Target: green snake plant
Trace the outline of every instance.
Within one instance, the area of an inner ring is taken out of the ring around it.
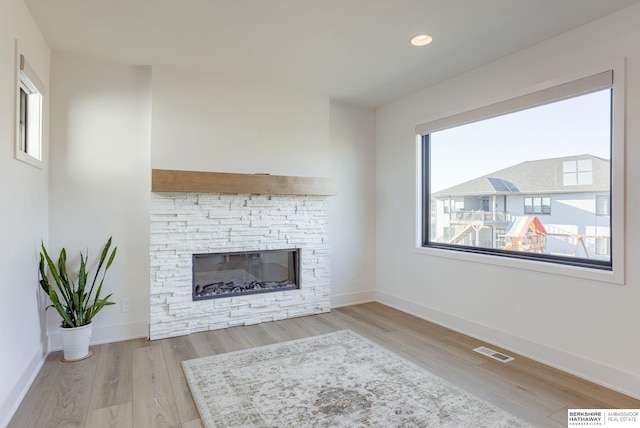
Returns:
[[[112,240],[111,236],[103,248],[95,275],[89,287],[89,273],[87,269],[88,251],[84,254],[80,253],[80,265],[76,283],[68,274],[66,265],[67,261],[66,250],[62,249],[56,266],[50,257],[43,242],[39,266],[40,278],[40,284],[52,303],[47,308],[54,307],[62,318],[62,328],[79,327],[91,323],[95,315],[105,306],[116,304],[108,300],[113,294],[100,298],[106,273],[115,258],[117,247],[115,247],[109,255]],[[53,281],[51,283],[47,273],[47,268]]]

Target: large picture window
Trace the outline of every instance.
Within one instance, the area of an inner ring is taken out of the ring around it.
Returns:
[[[489,106],[417,126],[422,144],[422,247],[445,250],[531,260],[603,270],[612,270],[614,253],[611,249],[613,223],[609,203],[616,195],[612,183],[614,95],[613,72],[608,71]]]

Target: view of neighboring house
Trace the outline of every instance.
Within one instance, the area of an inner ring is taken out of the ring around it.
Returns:
[[[610,260],[610,164],[609,160],[585,154],[558,158],[527,161],[434,193],[432,197],[431,240],[435,242],[489,248],[498,248],[525,251],[536,251],[526,235],[532,231],[527,228],[530,224],[541,226],[542,253],[605,260]],[[524,242],[521,248],[514,247],[509,237],[522,231]],[[529,217],[526,230],[518,230],[524,215]]]

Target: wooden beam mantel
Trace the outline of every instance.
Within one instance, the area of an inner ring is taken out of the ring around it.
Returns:
[[[280,176],[263,174],[246,174],[174,170],[152,169],[152,192],[188,192],[211,193],[242,194],[302,195],[314,195],[327,196],[336,194],[336,183],[334,179],[314,177]]]

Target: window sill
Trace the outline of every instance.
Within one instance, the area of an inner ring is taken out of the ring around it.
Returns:
[[[16,149],[15,155],[15,159],[16,159],[31,165],[39,169],[43,169],[43,162],[40,160],[30,155],[20,151]]]
[[[511,269],[531,271],[540,273],[570,277],[613,284],[624,285],[624,272],[614,266],[612,271],[608,271],[534,261],[480,254],[441,249],[420,247],[415,247],[415,253],[435,257],[442,257],[472,263],[477,263],[502,267]]]

